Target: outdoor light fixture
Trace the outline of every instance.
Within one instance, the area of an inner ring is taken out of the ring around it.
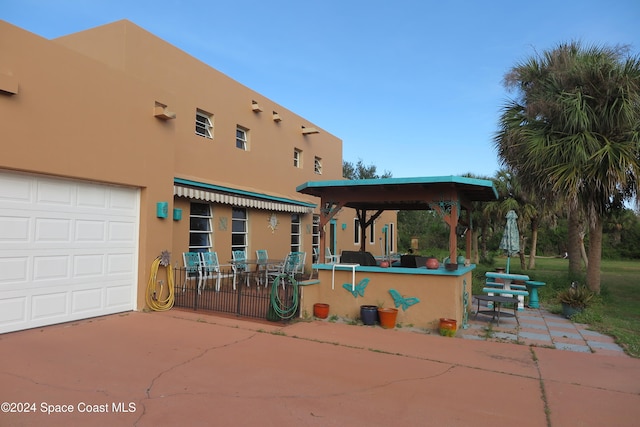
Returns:
[[[273,121],[276,122],[280,122],[282,120],[280,116],[277,112],[273,111]]]
[[[156,216],[159,218],[167,218],[168,214],[168,202],[157,202],[156,207]]]

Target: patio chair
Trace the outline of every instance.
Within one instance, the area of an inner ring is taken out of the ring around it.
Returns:
[[[197,252],[183,252],[183,260],[185,271],[185,279],[183,283],[182,291],[184,292],[186,289],[186,284],[187,280],[198,278],[198,294],[201,290],[202,278],[202,272],[200,254]]]
[[[298,276],[303,274],[306,260],[306,252],[293,252],[297,257],[297,262],[294,271],[294,275]]]
[[[325,263],[331,264],[340,262],[340,255],[333,255],[330,250],[327,246],[327,248],[325,248]]]
[[[238,276],[244,276],[246,281],[246,285],[249,286],[249,269],[248,264],[242,262],[247,260],[246,256],[246,252],[243,250],[233,250],[232,253],[233,262],[232,266],[233,272],[233,289],[236,290],[236,284]]]
[[[225,277],[225,278],[234,276],[232,274],[224,273],[222,272],[221,267],[219,263],[218,257],[216,252],[200,252],[202,266],[203,276],[203,287],[206,286],[207,279],[211,279],[216,278],[216,283],[215,290],[218,291],[220,290],[221,278]]]
[[[286,257],[284,262],[280,266],[278,270],[268,272],[268,276],[272,278],[274,282],[277,276],[284,274],[291,276],[295,276],[297,267],[299,263],[299,252],[290,252]],[[285,284],[285,280],[281,280],[283,288]]]
[[[264,250],[256,250],[256,254],[258,262],[258,271],[264,272],[265,286],[268,286],[269,276],[270,278],[270,273],[275,273],[281,270],[283,262],[273,263],[268,263],[269,258],[268,251],[263,249]],[[256,279],[262,281],[262,277],[261,275]]]

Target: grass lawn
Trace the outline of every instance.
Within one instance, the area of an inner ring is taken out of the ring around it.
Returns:
[[[603,260],[601,267],[601,294],[596,298],[594,303],[582,313],[571,318],[574,322],[589,324],[592,329],[615,338],[617,343],[622,346],[629,355],[640,358],[640,261],[623,261]],[[556,258],[536,258],[536,268],[532,270],[521,270],[519,258],[511,258],[510,267],[510,273],[526,274],[533,280],[545,282],[547,285],[539,289],[540,301],[544,308],[555,313],[561,313],[561,306],[555,299],[557,292],[567,288],[570,284],[568,277],[568,260]],[[479,265],[474,272],[474,286],[473,293],[481,293],[481,289],[485,279],[484,275],[486,271],[493,271],[496,267],[505,266],[507,259],[497,258],[495,266]]]

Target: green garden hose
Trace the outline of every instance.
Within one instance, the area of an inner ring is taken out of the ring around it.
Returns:
[[[298,307],[298,299],[299,285],[293,276],[286,274],[279,274],[275,279],[272,285],[271,292],[271,305],[276,315],[283,319],[291,319],[296,314]],[[293,287],[293,304],[288,308],[280,299],[278,292],[278,287],[281,280],[288,280],[290,281]]]

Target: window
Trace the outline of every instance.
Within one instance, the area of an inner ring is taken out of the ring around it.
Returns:
[[[248,130],[239,126],[238,126],[236,130],[236,147],[242,150],[247,150],[247,146],[248,138],[247,140]]]
[[[210,250],[211,246],[211,217],[212,219],[210,205],[202,203],[191,203],[190,208],[190,223],[189,246],[189,252],[205,252]]]
[[[197,135],[205,137],[211,139],[213,138],[212,134],[213,130],[213,127],[211,119],[212,116],[200,110],[196,110],[196,115],[195,132]]]
[[[322,162],[321,158],[317,157],[315,157],[314,160],[314,172],[317,174],[322,174]]]
[[[394,253],[396,251],[395,244],[395,227],[394,223],[389,223],[387,227],[387,238],[389,242],[388,244],[389,250],[390,253]]]
[[[232,208],[232,237],[231,235],[232,242],[232,251],[239,250],[243,250],[247,253],[247,213],[246,209],[242,208]]]
[[[313,215],[312,236],[312,252],[314,255],[313,259],[313,263],[318,263],[320,256],[325,256],[322,254],[320,254],[320,215]]]
[[[300,214],[291,214],[291,252],[299,252],[301,247],[300,220]]]
[[[293,162],[294,167],[299,168],[303,167],[302,166],[302,151],[298,149],[294,149]]]
[[[361,233],[360,226],[360,222],[358,218],[354,218],[354,245],[359,245],[360,243],[360,237]]]
[[[375,221],[371,224],[370,228],[369,243],[372,245],[376,244],[375,243]]]

